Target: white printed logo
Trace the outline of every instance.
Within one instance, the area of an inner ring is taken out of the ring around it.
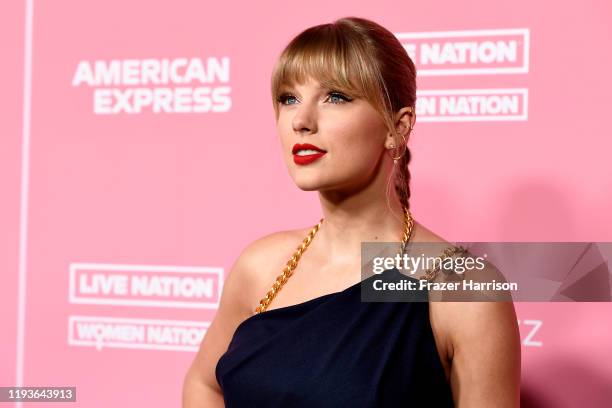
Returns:
[[[69,316],[68,329],[68,344],[74,346],[90,346],[100,350],[105,347],[139,349],[149,349],[183,351],[197,351],[200,343],[206,333],[206,329],[210,326],[210,322],[203,322],[181,321],[149,319],[119,318],[90,316]]]
[[[156,114],[165,113],[187,113],[228,112],[231,106],[229,79],[229,57],[219,59],[210,57],[205,62],[198,58],[152,59],[139,59],[80,61],[77,66],[72,81],[72,87],[78,87],[84,85],[94,88],[93,97],[93,113],[98,114],[138,114],[148,111]]]
[[[518,320],[518,324],[525,326],[530,326],[530,331],[522,339],[522,345],[528,347],[542,347],[543,344],[542,341],[536,340],[535,339],[536,334],[539,330],[542,325],[542,320],[525,319],[525,320]]]
[[[420,122],[482,121],[522,121],[527,120],[528,90],[524,88],[508,89],[464,89],[417,91],[417,98],[416,111]]]
[[[70,274],[69,302],[75,304],[85,304],[158,307],[212,309],[218,308],[223,282],[223,268],[149,265],[130,265],[91,263],[70,263]]]
[[[417,75],[421,77],[495,75],[499,78],[501,74],[527,74],[529,70],[529,49],[530,33],[528,28],[515,28],[513,29],[500,29],[399,33],[395,34],[417,67]],[[497,121],[526,121],[528,117],[528,91],[527,87],[515,88],[504,87],[500,80],[496,79],[499,85],[494,88],[472,88],[472,81],[469,89],[436,89],[418,90],[416,108],[419,122]]]
[[[529,30],[525,28],[510,29],[474,30],[404,33],[395,34],[417,66],[417,75],[422,76],[499,74],[527,73],[529,69]]]

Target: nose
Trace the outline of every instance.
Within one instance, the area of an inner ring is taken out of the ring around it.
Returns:
[[[292,122],[292,126],[294,131],[298,133],[316,133],[317,129],[317,116],[316,103],[303,102],[295,109],[295,113]]]

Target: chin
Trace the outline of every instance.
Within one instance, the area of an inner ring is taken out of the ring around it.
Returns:
[[[298,176],[293,178],[295,185],[300,189],[304,191],[315,191],[319,190],[324,187],[322,182],[316,178],[312,177],[302,177]]]
[[[316,191],[320,190],[322,186],[320,184],[316,183],[307,183],[301,182],[303,183],[295,182],[296,186],[300,189],[304,191]]]

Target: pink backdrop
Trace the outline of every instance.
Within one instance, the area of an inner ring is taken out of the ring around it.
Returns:
[[[315,224],[320,216],[317,195],[298,190],[289,178],[280,154],[269,93],[269,77],[276,57],[293,35],[310,26],[353,14],[375,20],[394,32],[413,56],[419,70],[417,124],[411,138],[414,216],[446,239],[461,241],[612,241],[612,174],[609,157],[612,146],[609,131],[612,3],[601,0],[580,3],[517,1],[510,2],[468,1],[379,2],[357,5],[350,1],[252,2],[38,1],[4,2],[0,16],[0,38],[4,55],[2,69],[0,179],[3,190],[0,215],[1,319],[0,342],[0,385],[75,385],[79,407],[180,406],[182,379],[208,323],[213,318],[223,278],[244,245],[269,232]],[[549,407],[610,406],[612,399],[612,305],[608,303],[516,303],[523,342],[522,405]],[[115,60],[127,67],[151,59],[152,67],[181,58],[200,60],[209,75],[219,65],[210,82],[156,84],[102,83],[73,82],[79,70]],[[144,101],[168,91],[173,97],[172,111],[155,113],[148,104],[138,113],[127,113],[124,102],[133,90]]]

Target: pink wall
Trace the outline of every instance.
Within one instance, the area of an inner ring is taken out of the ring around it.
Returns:
[[[405,45],[421,52],[435,41],[497,41],[517,47],[515,57],[499,62],[422,62],[417,54],[419,99],[437,103],[452,93],[485,95],[485,102],[510,94],[510,110],[497,115],[490,110],[459,113],[427,112],[421,104],[412,138],[412,206],[415,218],[447,239],[469,241],[612,241],[612,179],[609,129],[611,53],[610,49],[612,5],[602,0],[579,3],[517,1],[505,3],[478,1],[379,2],[356,5],[352,2],[311,1],[299,7],[286,2],[223,2],[216,4],[182,0],[172,2],[118,1],[31,1],[6,3],[0,16],[0,40],[4,51],[0,162],[0,179],[4,193],[0,202],[0,263],[3,273],[0,343],[0,383],[7,385],[76,385],[79,406],[178,406],[183,376],[206,326],[215,315],[215,304],[223,277],[244,245],[271,231],[315,225],[319,218],[318,196],[298,190],[288,176],[279,150],[269,92],[269,76],[276,57],[290,38],[307,27],[351,15],[369,18],[392,30]],[[608,303],[524,303],[516,305],[523,339],[523,406],[609,406],[612,395],[612,306]],[[182,58],[216,62],[229,58],[229,78],[202,84],[72,86],[79,62]],[[96,114],[95,101],[104,104],[104,93],[139,87],[144,99],[158,88],[186,87],[186,98],[200,86],[200,103],[185,102],[184,107],[202,111],[154,113],[146,106],[141,113]],[[145,295],[90,293],[96,282],[115,282],[131,275],[204,279],[207,301],[193,301],[186,296],[157,298]],[[92,320],[108,327],[133,327],[135,338],[97,343],[88,339],[84,329],[95,329]],[[26,291],[19,295],[20,279]]]

